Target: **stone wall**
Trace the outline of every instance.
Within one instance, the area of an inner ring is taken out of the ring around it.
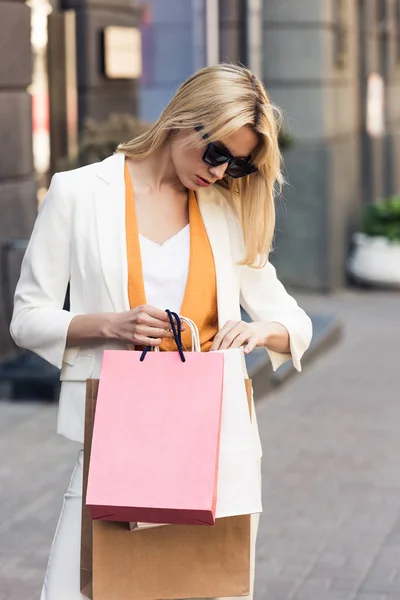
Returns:
[[[36,185],[33,170],[32,141],[32,122],[31,97],[26,90],[31,81],[30,11],[24,2],[16,0],[0,0],[0,54],[2,58],[0,62],[0,242],[1,246],[11,238],[23,238],[29,236],[36,214]],[[0,359],[12,352],[13,346],[8,333],[8,321],[3,300],[4,286],[0,290]],[[10,260],[12,269],[10,285],[14,288],[20,256],[11,255]]]

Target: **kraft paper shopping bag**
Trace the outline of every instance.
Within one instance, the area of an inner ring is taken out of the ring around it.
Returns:
[[[120,523],[92,522],[85,504],[85,494],[82,503],[81,584],[81,590],[88,598],[93,599],[92,585],[93,577],[95,582],[95,600],[157,600],[161,598],[172,600],[176,598],[206,598],[244,596],[250,591],[250,549],[251,523],[249,515],[218,520],[216,526],[211,528],[171,525],[154,529],[151,537],[143,537],[148,531],[130,532],[128,524]],[[87,384],[83,478],[85,491],[89,466],[92,434],[98,387],[98,380],[89,380]],[[245,380],[250,414],[252,408],[251,381]],[[169,530],[169,534],[163,533],[160,541],[156,532],[162,529]],[[203,537],[205,531],[209,537],[206,546]],[[140,533],[142,537],[138,540],[132,539]],[[96,532],[93,540],[93,527]]]

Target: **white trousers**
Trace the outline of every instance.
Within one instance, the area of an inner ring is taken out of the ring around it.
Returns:
[[[62,509],[51,549],[46,573],[41,595],[41,600],[88,600],[80,591],[80,565],[81,521],[83,468],[83,450],[81,450],[75,467],[73,471],[69,486],[64,498]],[[252,515],[251,570],[251,592],[249,596],[240,598],[242,600],[253,600],[255,557],[255,545],[258,527],[259,515]]]

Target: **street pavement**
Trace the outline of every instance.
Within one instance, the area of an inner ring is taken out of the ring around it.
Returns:
[[[342,341],[281,387],[258,402],[257,413],[264,448],[263,471],[264,512],[259,526],[255,600],[400,600],[400,366],[398,349],[400,338],[400,293],[349,290],[334,297],[297,296],[306,309],[316,312],[337,313],[345,325]],[[0,404],[0,600],[38,600],[51,541],[78,446],[55,435],[56,406],[37,403],[10,403],[5,400]]]

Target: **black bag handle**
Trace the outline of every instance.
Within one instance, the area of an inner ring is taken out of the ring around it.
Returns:
[[[182,337],[182,323],[180,318],[177,313],[173,312],[166,308],[166,312],[169,318],[175,342],[177,346],[180,357],[182,362],[186,361],[183,351]],[[151,346],[147,346],[143,351],[140,357],[140,362],[143,362],[147,354],[151,350]]]

